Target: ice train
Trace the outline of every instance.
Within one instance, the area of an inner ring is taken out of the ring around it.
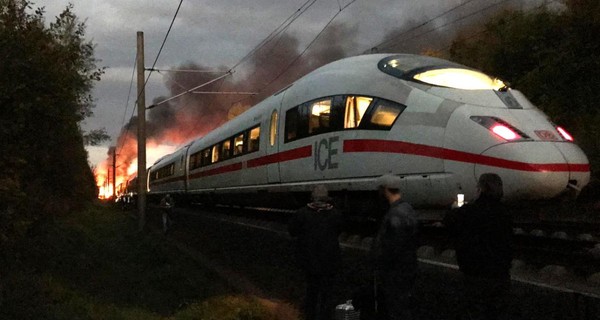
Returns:
[[[587,157],[563,128],[555,125],[519,91],[509,88],[501,81],[466,66],[433,57],[404,54],[374,54],[345,58],[320,67],[218,128],[157,161],[148,171],[148,189],[150,198],[169,192],[181,201],[236,204],[246,206],[299,207],[315,184],[325,184],[345,209],[360,209],[376,188],[375,178],[387,172],[402,177],[404,199],[418,208],[443,208],[449,206],[460,193],[468,200],[475,196],[477,176],[486,172],[495,172],[503,178],[506,202],[555,198],[567,193],[576,193],[589,183],[590,169]]]

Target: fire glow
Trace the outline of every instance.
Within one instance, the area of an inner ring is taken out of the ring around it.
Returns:
[[[112,153],[109,152],[109,158],[102,163],[98,165],[95,171],[96,181],[98,188],[98,199],[109,199],[124,193],[127,182],[137,175],[137,141],[131,139],[130,142],[123,145],[122,149],[117,150],[115,181],[115,191],[113,188],[113,172]],[[147,145],[147,164],[151,165],[159,158],[176,150],[176,145],[158,144],[151,140]]]

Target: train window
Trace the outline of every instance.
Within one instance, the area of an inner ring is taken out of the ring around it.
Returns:
[[[248,153],[254,152],[259,150],[260,134],[260,128],[259,126],[250,130],[248,148]]]
[[[160,179],[174,175],[174,163],[172,163],[168,165],[157,170],[150,178],[151,182],[152,181]]]
[[[344,129],[345,125],[345,114],[346,96],[339,95],[332,97],[332,103],[329,123],[330,131],[340,131]]]
[[[360,126],[361,121],[369,106],[374,99],[370,97],[352,96],[348,96],[346,100],[345,117],[344,128],[356,128]]]
[[[233,155],[235,156],[243,154],[244,148],[244,135],[243,133],[235,137],[234,138],[234,144]]]
[[[190,154],[190,158],[189,163],[190,169],[194,169],[199,167],[203,165],[202,162],[201,152],[197,152],[191,155]]]
[[[220,159],[219,154],[219,145],[217,144],[212,146],[212,159],[211,163],[215,163],[219,161]]]
[[[226,160],[230,158],[231,158],[231,139],[221,142],[221,155],[220,153],[221,159],[219,160]]]
[[[270,137],[269,142],[270,140],[270,146],[274,146],[276,141],[277,128],[278,116],[277,110],[274,110],[272,113],[270,123]]]
[[[211,148],[207,148],[201,151],[201,166],[205,166],[211,164]]]
[[[286,112],[285,127],[285,143],[309,136],[309,116],[311,108],[308,107],[313,105],[312,104],[306,103],[290,109]]]
[[[405,106],[390,101],[379,99],[376,104],[371,113],[370,123],[369,128],[378,129],[389,129],[393,124],[397,118],[400,113],[405,109]]]
[[[331,100],[332,99],[324,99],[326,100],[321,100],[310,103],[309,123],[308,134],[313,135],[328,132],[330,131]]]
[[[291,109],[286,112],[285,127],[285,142],[292,141],[296,139],[298,135],[298,131],[299,117],[298,107],[296,107]]]

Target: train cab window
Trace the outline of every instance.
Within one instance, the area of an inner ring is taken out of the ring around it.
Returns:
[[[219,144],[212,146],[212,159],[211,163],[215,163],[219,161],[220,160],[219,153]]]
[[[277,128],[278,116],[277,109],[272,112],[270,123],[270,139],[269,137],[270,146],[274,146],[276,142]]]
[[[368,126],[369,128],[378,129],[389,129],[393,124],[399,115],[405,108],[405,106],[389,101],[381,99],[378,99],[371,113],[370,122]]]
[[[244,135],[243,133],[235,137],[234,138],[234,142],[233,155],[236,156],[243,154],[244,150]]]
[[[353,96],[348,96],[346,100],[344,129],[355,128],[359,127],[361,121],[373,99],[374,98],[369,97]]]
[[[211,148],[205,148],[201,153],[201,166],[205,166],[211,164]]]
[[[310,111],[309,116],[309,126],[308,131],[309,135],[313,135],[327,132],[331,131],[330,128],[331,104],[331,99],[325,99],[310,103],[309,106]]]
[[[226,140],[222,142],[221,143],[221,160],[226,160],[230,158],[231,158],[232,154],[231,153],[231,140]]]
[[[413,79],[429,84],[437,86],[461,89],[470,90],[481,90],[492,89],[498,91],[507,86],[501,80],[489,76],[478,71],[462,68],[440,68],[423,71],[413,76]]]
[[[247,152],[249,153],[260,150],[259,149],[260,135],[260,127],[256,127],[252,129],[251,129],[249,133],[248,150]]]

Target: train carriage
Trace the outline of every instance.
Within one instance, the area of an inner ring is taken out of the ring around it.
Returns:
[[[187,174],[188,161],[187,153],[188,145],[177,150],[173,153],[164,156],[155,162],[152,167],[148,170],[148,189],[150,194],[158,196],[164,194],[170,193],[180,198],[188,191],[185,183]]]
[[[587,158],[564,129],[554,125],[518,91],[509,88],[500,81],[470,68],[441,59],[414,55],[375,54],[347,58],[326,65],[310,73],[219,128],[156,163],[150,173],[158,175],[169,161],[182,164],[175,175],[150,192],[176,191],[206,201],[259,205],[270,205],[263,201],[274,200],[274,205],[298,206],[304,200],[293,195],[305,195],[316,184],[324,184],[349,207],[358,207],[375,189],[375,178],[385,173],[397,174],[404,179],[403,196],[417,208],[447,207],[460,192],[467,200],[475,196],[477,176],[485,172],[497,172],[505,182],[505,199],[509,201],[553,198],[568,192],[576,193],[589,182],[590,172]]]

